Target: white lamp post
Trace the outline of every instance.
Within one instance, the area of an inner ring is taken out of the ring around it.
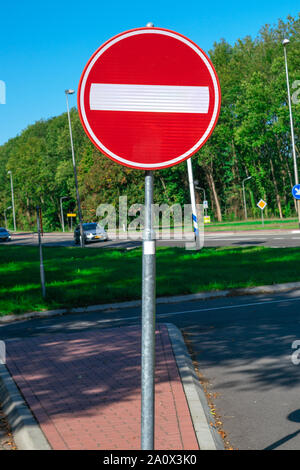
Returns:
[[[289,111],[290,121],[291,135],[292,147],[292,151],[294,167],[294,171],[295,185],[299,184],[299,183],[296,154],[295,145],[294,128],[293,123],[293,119],[291,103],[289,80],[288,70],[287,57],[286,46],[291,42],[286,38],[282,41],[284,52],[285,65],[286,77],[287,87],[288,99]],[[298,215],[299,229],[300,227],[300,200],[297,200],[297,207]]]
[[[11,190],[12,206],[13,212],[13,216],[14,230],[16,233],[16,220],[15,213],[14,196],[13,182],[12,171],[10,170],[7,172],[10,176]]]
[[[7,228],[8,230],[7,221],[6,211],[12,209],[12,206],[8,206],[10,207],[7,207],[4,211],[5,226],[6,230]]]
[[[82,249],[84,246],[84,236],[82,220],[82,216],[81,209],[79,192],[78,185],[77,174],[73,143],[72,132],[71,122],[69,109],[68,96],[75,93],[75,91],[71,89],[66,89],[68,90],[65,90],[67,106],[67,110],[69,126],[70,138],[71,144],[72,158],[74,174],[76,191],[77,203],[79,220],[80,228],[80,242]]]

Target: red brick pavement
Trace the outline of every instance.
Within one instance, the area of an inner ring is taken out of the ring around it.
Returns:
[[[118,328],[67,334],[53,334],[17,340],[7,343],[7,366],[35,416],[53,449],[106,449],[135,450],[140,448],[140,327],[124,327]],[[196,438],[185,396],[178,372],[166,326],[160,326],[156,333],[155,435],[155,449],[169,450],[198,449]]]

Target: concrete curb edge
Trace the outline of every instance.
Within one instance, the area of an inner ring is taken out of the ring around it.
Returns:
[[[203,300],[220,297],[226,297],[258,294],[287,292],[287,291],[300,289],[300,282],[292,282],[286,283],[260,286],[245,288],[238,288],[216,291],[208,291],[199,293],[168,297],[159,297],[155,300],[157,304],[172,303],[177,303],[186,301]],[[102,304],[76,308],[51,310],[47,311],[33,312],[18,315],[18,314],[7,315],[0,317],[0,325],[17,321],[22,321],[34,318],[47,318],[66,314],[83,313],[88,312],[118,309],[134,307],[141,307],[141,300],[132,300],[134,301],[119,302],[106,304]]]
[[[164,323],[167,327],[177,365],[187,401],[200,450],[224,450],[224,445],[220,435],[214,427],[208,423],[214,421],[207,403],[206,397],[195,371],[194,367],[181,333],[179,329],[174,324],[168,323]]]
[[[51,450],[51,447],[35,418],[16,385],[7,368],[4,364],[0,364],[0,400],[2,408],[10,427],[12,431],[13,437],[18,450]]]

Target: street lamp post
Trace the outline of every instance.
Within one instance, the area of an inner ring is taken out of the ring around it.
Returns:
[[[69,124],[70,140],[71,144],[72,158],[74,174],[76,191],[77,203],[79,220],[80,228],[80,244],[83,249],[84,246],[84,236],[82,218],[82,217],[79,192],[78,185],[77,174],[74,150],[72,132],[71,122],[70,115],[68,99],[68,95],[74,94],[74,90],[70,89],[67,89],[66,91],[65,89],[67,108],[68,120]]]
[[[7,207],[4,211],[5,226],[6,230],[7,228],[8,230],[7,221],[6,211],[12,209],[12,206],[8,206],[10,207]]]
[[[61,197],[60,200],[61,217],[61,219],[63,232],[65,232],[64,217],[62,203],[63,199],[67,199],[70,197],[64,196],[66,197]]]
[[[200,187],[199,186],[199,180],[194,180],[195,187],[198,191],[199,190],[203,191],[204,200],[206,200],[206,193],[204,188]]]
[[[10,170],[7,172],[10,176],[11,190],[12,206],[13,212],[13,216],[14,230],[16,233],[16,222],[15,213],[14,196],[13,182],[12,171]]]
[[[39,206],[36,207],[37,218],[37,222],[38,240],[39,247],[40,263],[40,277],[41,281],[42,293],[43,298],[47,297],[46,296],[45,276],[43,258],[42,248],[41,233],[41,211]]]
[[[284,52],[285,65],[286,77],[287,86],[288,100],[289,110],[290,124],[291,132],[292,150],[294,166],[294,171],[295,185],[299,184],[299,183],[296,154],[295,145],[294,131],[293,120],[290,91],[289,80],[288,70],[287,57],[286,47],[290,42],[287,38],[282,41]],[[300,200],[297,200],[297,207],[299,227],[300,229]]]
[[[249,180],[253,177],[252,176],[248,176],[250,177],[245,178],[242,182],[243,197],[244,205],[245,216],[245,220],[247,220],[247,209],[246,205],[245,188],[245,184],[244,186],[245,181]]]
[[[203,201],[207,201],[206,198],[206,193],[204,188],[198,186],[198,182],[199,184],[198,180],[196,180],[194,181],[195,185],[195,187],[198,191],[199,190],[203,191],[203,199],[204,197]],[[206,217],[207,215],[207,208],[205,208],[204,210],[205,212]]]

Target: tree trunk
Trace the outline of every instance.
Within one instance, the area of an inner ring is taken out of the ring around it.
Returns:
[[[166,185],[164,180],[161,176],[160,179],[160,180],[164,190],[165,195],[169,203],[170,203],[170,200],[168,196],[167,191]]]
[[[233,172],[236,180],[236,184],[241,184],[241,178],[238,165],[238,160],[235,147],[234,141],[232,138],[231,147],[232,145],[233,158],[234,162],[233,167]]]
[[[222,220],[222,215],[219,200],[216,190],[214,181],[213,176],[211,171],[208,171],[207,176],[210,188],[213,195],[214,202],[215,202],[217,217],[218,221],[221,222]]]
[[[30,229],[32,225],[30,210],[30,201],[28,195],[26,198],[26,216],[28,221],[28,225]]]

